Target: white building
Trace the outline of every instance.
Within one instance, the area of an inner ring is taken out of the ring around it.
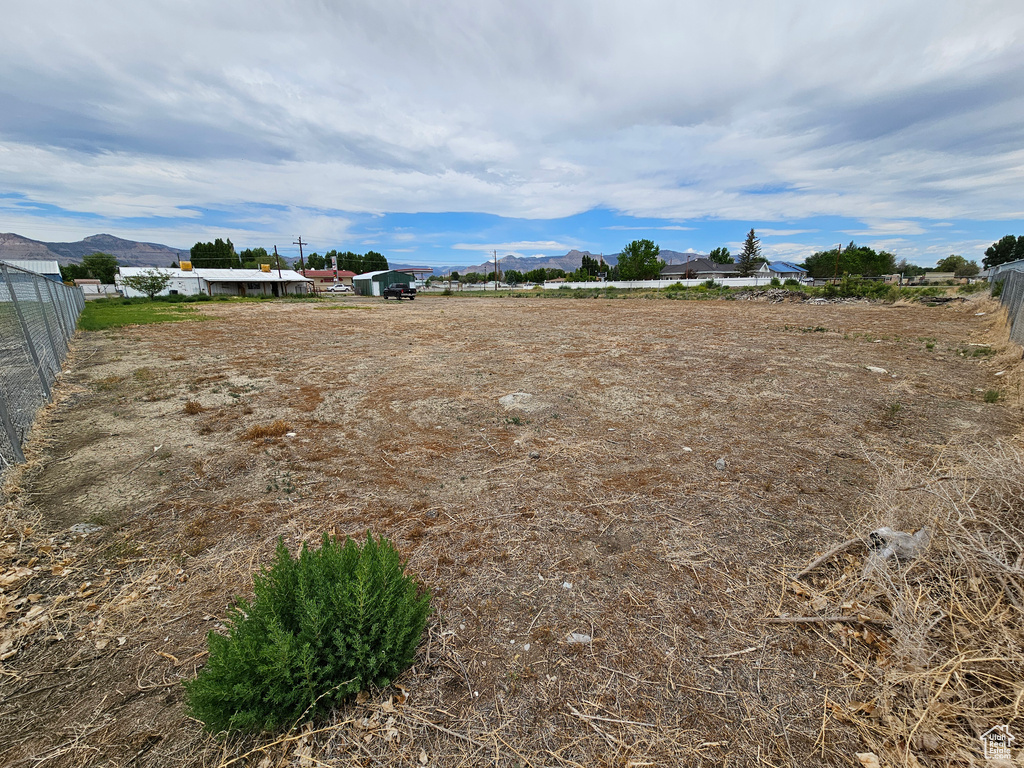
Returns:
[[[268,296],[305,295],[313,281],[292,270],[277,270],[265,265],[263,269],[222,269],[192,268],[190,262],[182,262],[180,268],[121,267],[115,281],[126,297],[144,297],[145,293],[132,289],[123,283],[123,278],[155,272],[170,276],[170,284],[158,295],[191,295],[204,294],[210,296]]]

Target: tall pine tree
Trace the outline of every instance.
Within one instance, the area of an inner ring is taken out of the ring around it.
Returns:
[[[755,235],[755,231],[752,227],[747,236],[742,251],[737,262],[738,268],[740,275],[745,277],[751,275],[762,261],[759,240]]]

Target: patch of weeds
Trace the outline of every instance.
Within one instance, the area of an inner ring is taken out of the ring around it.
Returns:
[[[989,403],[994,403],[998,402],[1001,396],[1001,391],[993,389],[988,389],[984,394],[984,402]]]
[[[121,384],[125,381],[125,377],[117,376],[110,376],[97,380],[94,384],[95,388],[100,391],[111,391],[119,388]]]
[[[199,414],[204,410],[201,404],[197,401],[193,400],[188,400],[185,404],[183,409],[186,414],[193,415]]]
[[[295,494],[297,490],[290,471],[286,471],[282,473],[276,472],[267,485],[266,492],[269,493],[277,492],[289,497]]]
[[[927,342],[925,346],[927,347],[925,348],[932,351],[935,347],[935,343],[933,342]]]
[[[511,416],[513,417],[506,418],[505,421],[506,424],[511,424],[516,426],[520,426],[524,423],[520,416]]]
[[[892,425],[897,422],[903,406],[899,401],[891,401],[885,405],[883,416],[883,421],[887,424]]]
[[[156,375],[152,369],[145,367],[137,369],[132,373],[133,377],[136,381],[143,382],[153,381],[156,377]]]

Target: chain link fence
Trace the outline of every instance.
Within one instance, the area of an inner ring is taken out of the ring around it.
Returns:
[[[38,409],[51,398],[53,384],[69,349],[69,343],[84,305],[84,298],[81,289],[68,287],[35,273],[11,266],[0,261],[0,472],[16,463],[24,461],[22,446]]]
[[[1024,347],[1024,318],[1021,313],[1024,309],[1024,259],[996,266],[990,270],[989,281],[993,294],[998,292],[1000,301],[1007,309],[1010,326],[1010,339]]]

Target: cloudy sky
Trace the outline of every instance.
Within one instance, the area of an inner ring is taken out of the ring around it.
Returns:
[[[648,237],[670,250],[704,252],[723,244],[737,251],[748,229],[755,227],[767,255],[796,259],[852,239],[925,265],[953,252],[980,259],[986,247],[1005,233],[1024,234],[1024,5],[1020,0],[826,3],[561,0],[417,0],[246,2],[168,0],[35,2],[6,3],[0,41],[0,230],[48,241],[70,241],[101,232],[187,248],[197,241],[229,236],[239,247],[275,245],[289,254],[298,235],[317,249],[379,250],[395,262],[437,265],[477,263],[487,254],[558,255],[573,247],[612,254],[633,238]]]

